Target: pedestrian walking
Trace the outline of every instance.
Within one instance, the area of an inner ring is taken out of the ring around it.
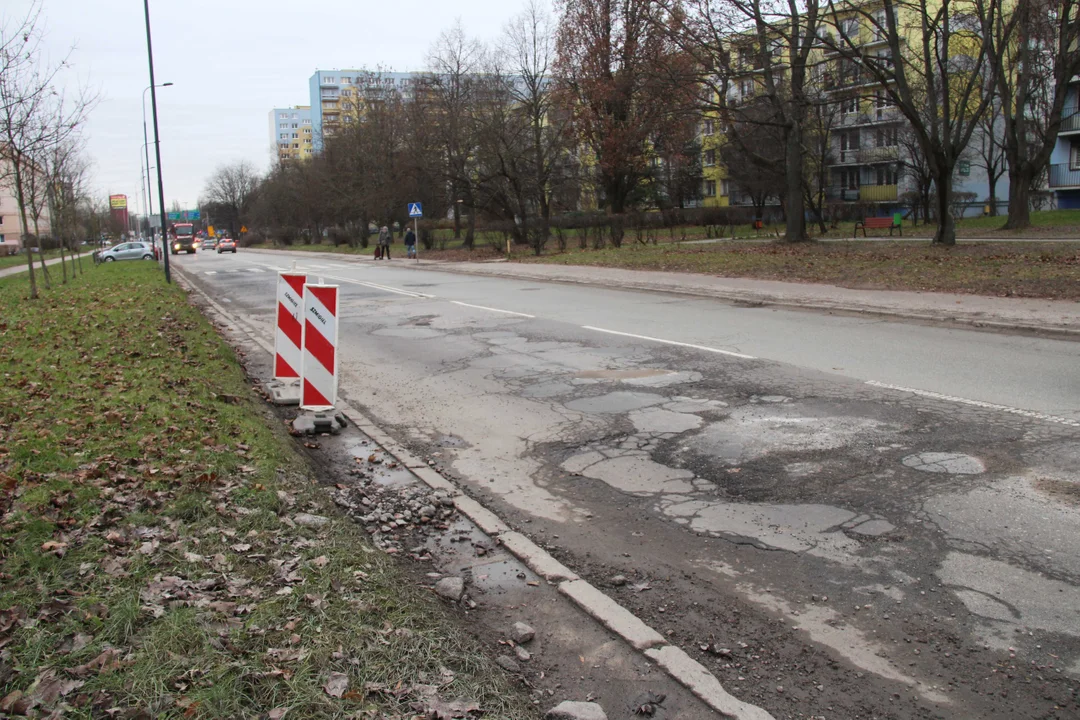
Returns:
[[[382,251],[382,256],[387,260],[391,259],[390,250],[390,246],[392,239],[392,235],[388,227],[384,225],[380,230],[378,243]]]
[[[408,228],[404,238],[404,242],[407,253],[407,258],[416,258],[416,236],[412,228]]]

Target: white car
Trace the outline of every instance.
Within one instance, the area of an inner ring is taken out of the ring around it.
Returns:
[[[101,251],[99,256],[101,261],[106,262],[121,260],[138,260],[143,259],[154,260],[154,252],[152,246],[147,243],[141,242],[126,242]]]

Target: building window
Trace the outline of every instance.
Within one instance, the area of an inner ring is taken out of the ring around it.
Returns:
[[[288,134],[286,133],[280,133],[279,135],[279,139],[286,139],[288,138]]]
[[[327,84],[335,84],[335,78],[333,77],[323,77],[323,82]]]
[[[739,81],[739,89],[742,97],[748,97],[753,95],[754,89],[754,81],[751,79],[745,79]]]
[[[859,187],[859,174],[858,169],[854,168],[841,170],[841,184],[844,189],[853,190],[857,190]]]
[[[343,76],[341,79],[341,83],[344,84],[351,84],[351,77]]]
[[[296,139],[299,137],[298,133],[292,133],[291,137],[294,139]]]
[[[1075,170],[1080,169],[1080,144],[1075,144],[1071,146],[1071,156],[1070,169]]]
[[[282,123],[280,124],[279,125],[279,129],[288,129],[288,123]]]
[[[710,136],[714,134],[714,121],[710,119],[705,119],[703,125],[703,135]]]
[[[280,119],[286,119],[287,117],[287,113],[282,113],[279,115]]]
[[[720,190],[722,196],[730,196],[730,181],[726,179],[722,179],[721,184]]]
[[[311,120],[309,119],[305,119],[302,124],[305,125],[311,125]]]
[[[705,189],[704,193],[706,197],[716,197],[717,185],[716,181],[711,180],[707,180],[705,183]]]
[[[895,167],[888,165],[876,167],[876,183],[878,186],[887,185],[897,185],[897,173]]]
[[[898,143],[898,129],[894,124],[893,126],[879,127],[876,131],[876,147],[895,147]]]
[[[873,36],[875,41],[881,41],[885,39],[888,29],[886,13],[884,9],[879,9],[873,13]]]
[[[842,21],[839,28],[841,36],[853,43],[858,42],[859,32],[859,24],[857,19],[853,18],[849,18],[849,19]]]
[[[299,143],[293,143],[292,146],[292,148],[297,149],[299,149]]]
[[[704,164],[707,166],[714,166],[716,163],[716,152],[713,148],[704,152]]]
[[[851,96],[841,100],[841,114],[857,114],[859,111],[859,96]]]

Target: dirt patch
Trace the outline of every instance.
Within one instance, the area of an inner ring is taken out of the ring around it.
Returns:
[[[1039,491],[1058,501],[1074,506],[1080,506],[1080,483],[1067,481],[1053,478],[1039,478],[1034,483],[1034,487]]]

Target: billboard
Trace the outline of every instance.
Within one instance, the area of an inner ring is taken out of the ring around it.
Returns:
[[[129,227],[129,221],[127,205],[127,196],[122,195],[110,195],[109,199],[111,220],[114,227],[114,232],[126,232]]]

